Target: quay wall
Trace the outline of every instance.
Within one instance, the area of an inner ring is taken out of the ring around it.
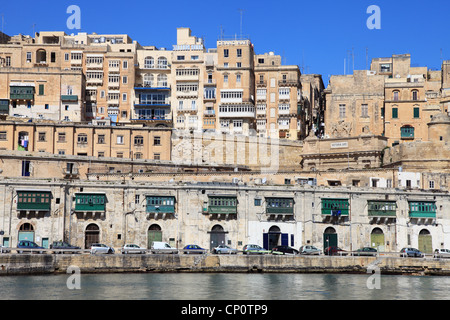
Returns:
[[[53,254],[0,254],[0,275],[58,274],[67,273],[68,268],[72,266],[78,267],[81,273],[160,272],[228,272],[297,273],[370,273],[376,268],[382,274],[429,275],[450,275],[450,259],[383,257],[356,257],[352,256],[344,257],[314,256],[238,255],[138,255],[117,255]]]

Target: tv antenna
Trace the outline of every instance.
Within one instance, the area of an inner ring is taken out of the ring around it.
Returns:
[[[242,32],[243,18],[243,14],[244,10],[242,9],[238,9],[238,10],[240,13],[240,36],[242,39]]]

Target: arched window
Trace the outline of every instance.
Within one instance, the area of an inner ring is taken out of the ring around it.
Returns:
[[[168,85],[167,79],[167,75],[163,74],[159,74],[157,78],[158,86],[159,87],[167,87]]]
[[[153,74],[146,74],[144,75],[144,79],[143,81],[144,87],[152,87],[153,85],[154,78]]]
[[[88,140],[88,138],[87,134],[81,133],[83,134],[78,134],[77,138],[77,142],[80,144],[87,144]]]
[[[168,66],[167,58],[163,57],[159,57],[158,59],[157,66],[160,69],[166,69]]]
[[[36,63],[47,63],[47,59],[46,52],[44,49],[40,49],[36,51]]]
[[[29,223],[24,223],[20,226],[19,231],[34,231],[34,230],[33,226]]]
[[[144,60],[144,68],[146,69],[150,69],[154,68],[154,58],[152,57],[146,57]]]
[[[413,101],[417,101],[419,98],[418,99],[419,95],[419,94],[418,90],[413,90],[412,93],[412,99]]]
[[[393,101],[399,101],[400,92],[398,91],[393,91]]]

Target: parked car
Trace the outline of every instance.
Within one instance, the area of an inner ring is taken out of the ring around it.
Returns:
[[[258,245],[252,244],[248,244],[243,247],[243,253],[246,254],[267,254],[272,252],[269,250],[267,250]]]
[[[144,254],[146,253],[146,249],[139,246],[135,244],[126,244],[122,247],[121,252],[123,254]]]
[[[151,252],[157,254],[159,253],[164,254],[178,254],[178,249],[170,246],[168,243],[164,242],[154,241],[151,246]]]
[[[437,258],[450,258],[450,250],[448,249],[435,249],[434,253],[434,257]]]
[[[34,253],[33,252],[43,253],[43,251],[38,250],[41,249],[46,249],[38,245],[34,242],[27,240],[22,240],[18,242],[17,248],[20,249],[16,251],[19,253],[28,252]]]
[[[208,251],[205,249],[204,249],[197,245],[193,244],[189,245],[186,245],[183,249],[183,253],[188,254],[204,254]]]
[[[55,249],[57,250],[52,252],[55,253],[64,253],[68,252],[71,253],[75,253],[78,251],[71,251],[70,249],[74,250],[78,250],[81,249],[81,248],[77,246],[73,246],[66,242],[62,241],[55,241],[50,245],[50,249]]]
[[[218,254],[237,254],[238,250],[236,249],[234,249],[226,245],[220,245],[212,249],[213,253]]]
[[[299,254],[299,251],[295,249],[288,246],[277,246],[273,248],[272,249],[272,254],[283,254],[283,255],[287,254],[294,255]]]
[[[415,248],[407,247],[409,248],[402,248],[400,252],[402,257],[422,257],[424,256],[422,252],[419,250]]]
[[[364,247],[357,250],[352,254],[355,256],[376,256],[377,254],[377,249],[370,247]]]
[[[320,250],[314,246],[308,245],[304,246],[301,246],[299,250],[300,254],[309,255],[320,255]]]
[[[114,252],[115,252],[113,248],[108,246],[104,244],[97,243],[93,243],[90,248],[90,253],[93,254],[99,253],[102,254],[114,254]]]
[[[10,249],[4,246],[0,246],[0,253],[10,253]]]
[[[330,255],[330,256],[334,255],[345,256],[347,255],[347,252],[344,250],[338,247],[334,246],[329,246],[324,250],[324,254],[326,255]]]

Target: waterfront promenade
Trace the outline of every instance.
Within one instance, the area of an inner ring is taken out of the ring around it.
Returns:
[[[107,255],[75,254],[17,254],[5,253],[0,255],[0,275],[39,274],[51,274],[66,273],[69,267],[78,267],[81,273],[116,273],[179,272],[268,273],[357,273],[362,274],[376,272],[383,274],[428,275],[450,275],[450,259],[436,259],[432,257],[418,258],[408,258],[395,256],[383,255],[370,257],[358,256],[306,256],[298,255],[294,256],[282,255],[215,255],[211,254],[195,255],[175,254],[171,255],[155,254],[146,254],[124,255],[119,254]]]

